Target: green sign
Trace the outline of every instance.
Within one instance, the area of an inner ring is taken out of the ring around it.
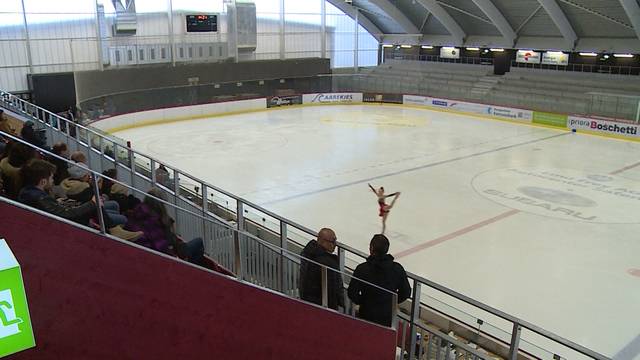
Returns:
[[[534,110],[533,117],[533,123],[557,127],[563,127],[563,128],[567,126],[568,115],[557,114],[553,113],[541,112],[535,112]]]
[[[31,324],[23,282],[19,265],[4,239],[0,239],[0,358],[35,346],[35,341]]]

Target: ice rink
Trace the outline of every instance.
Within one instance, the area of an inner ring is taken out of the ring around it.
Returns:
[[[387,223],[392,253],[406,269],[615,359],[640,359],[640,143],[629,142],[449,113],[387,105],[346,105],[289,108],[133,128],[115,134],[132,142],[134,148],[311,228],[332,227],[340,241],[367,252],[370,238],[381,229],[376,200],[366,183],[402,193]]]

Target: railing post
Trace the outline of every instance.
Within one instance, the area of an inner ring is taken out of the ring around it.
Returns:
[[[156,185],[156,176],[155,161],[154,159],[150,159],[150,174],[152,187],[155,187]]]
[[[135,157],[131,147],[127,147],[128,156],[131,175],[131,186],[135,188],[135,175],[136,171],[135,164]]]
[[[106,229],[104,215],[102,211],[101,201],[100,196],[98,180],[97,176],[94,174],[92,174],[95,200],[100,226],[100,231],[102,234],[106,234]]]
[[[522,327],[517,323],[514,323],[512,331],[512,335],[510,345],[509,356],[508,360],[517,360],[519,345]]]
[[[241,252],[241,245],[240,232],[244,230],[244,215],[243,203],[237,200],[236,219],[237,220],[236,229],[237,231],[234,232],[234,262],[236,274],[239,280],[243,280],[243,274]]]
[[[203,218],[202,220],[203,226],[203,230],[202,232],[203,236],[203,240],[207,239],[206,233],[207,223],[208,207],[207,192],[207,188],[204,182],[200,183],[201,189],[201,194],[202,204],[201,202],[202,210],[202,214]]]
[[[285,258],[285,251],[287,248],[288,240],[287,227],[287,223],[281,220],[280,221],[280,254],[278,263],[279,267],[278,279],[279,283],[279,287],[280,291],[284,293],[286,289],[285,288],[287,274],[285,270],[286,263]]]
[[[411,315],[409,325],[410,323],[410,330],[409,332],[410,340],[409,359],[413,359],[415,354],[416,336],[416,328],[415,324],[419,321],[420,313],[421,283],[414,279],[414,282],[412,298]]]
[[[321,280],[322,302],[322,306],[326,308],[327,306],[328,308],[328,276],[327,271],[328,271],[326,266],[322,265],[321,270]]]
[[[394,293],[392,298],[391,319],[392,319],[391,326],[394,330],[397,330],[398,315],[397,310],[398,312],[398,297],[397,293]]]

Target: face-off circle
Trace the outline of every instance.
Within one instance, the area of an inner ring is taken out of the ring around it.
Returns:
[[[488,171],[477,175],[472,181],[473,188],[485,198],[511,208],[538,215],[566,220],[598,223],[625,224],[640,223],[640,202],[640,182],[611,175],[587,174],[572,170],[560,169],[534,169],[511,168]]]

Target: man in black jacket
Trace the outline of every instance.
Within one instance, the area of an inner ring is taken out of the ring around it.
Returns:
[[[54,175],[56,168],[54,165],[44,160],[33,159],[21,169],[21,174],[24,184],[18,196],[18,201],[38,209],[69,220],[85,225],[89,225],[90,219],[97,215],[97,210],[102,211],[106,229],[110,234],[125,240],[135,241],[144,234],[141,232],[132,232],[124,230],[121,225],[116,225],[112,222],[104,209],[98,207],[95,195],[94,197],[78,206],[66,206],[57,202],[50,194],[51,189],[54,184]]]
[[[23,203],[41,210],[84,225],[88,225],[91,217],[96,214],[97,207],[95,197],[79,206],[75,207],[69,207],[59,204],[49,193],[54,184],[53,176],[56,169],[54,165],[44,160],[35,159],[31,161],[22,168],[21,173],[23,179],[24,185],[18,196],[18,200]]]
[[[370,243],[370,255],[365,262],[357,266],[353,274],[354,278],[350,283],[348,289],[348,296],[354,303],[360,305],[358,317],[388,327],[392,326],[392,298],[391,294],[357,280],[355,278],[377,285],[398,295],[398,304],[404,301],[411,296],[411,290],[405,270],[399,263],[395,262],[393,256],[387,254],[389,247],[389,242],[384,234],[375,234]]]
[[[333,230],[326,228],[322,228],[318,234],[317,240],[312,240],[306,245],[301,254],[305,258],[327,266],[327,283],[328,307],[337,311],[339,306],[344,308],[343,284],[341,274],[329,268],[339,270],[339,261],[337,255],[333,254],[336,247],[336,236]],[[321,267],[303,259],[301,262],[299,287],[301,299],[307,301],[320,305],[322,304]]]

